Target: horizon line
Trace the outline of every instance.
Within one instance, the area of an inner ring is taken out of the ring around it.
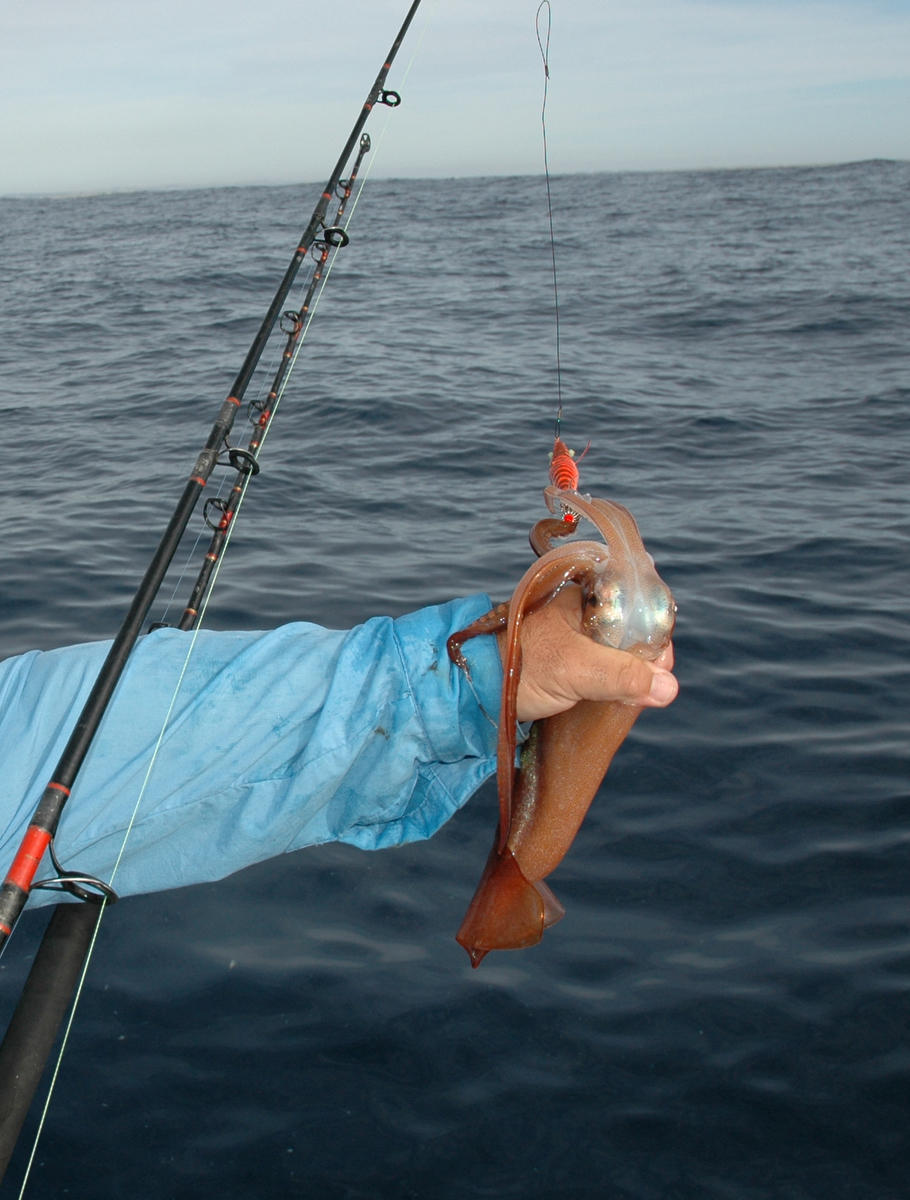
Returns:
[[[1,192],[0,200],[51,200],[84,199],[104,196],[239,189],[319,187],[325,180],[299,180],[287,182],[265,181],[239,183],[169,184],[81,189],[67,191]],[[878,157],[817,163],[653,168],[618,168],[595,171],[568,171],[551,173],[551,179],[587,176],[626,175],[707,174],[768,171],[828,170],[849,167],[880,165],[907,165],[910,159]],[[432,181],[534,178],[545,176],[541,170],[505,174],[413,175],[372,176],[373,181],[391,182],[424,180]]]

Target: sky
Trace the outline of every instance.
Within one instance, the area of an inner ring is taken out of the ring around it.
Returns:
[[[326,178],[408,6],[403,0],[148,0],[0,0],[0,195],[317,181]],[[551,171],[568,172],[822,164],[880,157],[910,160],[910,0],[552,0],[551,80],[548,116]],[[538,173],[542,165],[539,114],[543,75],[533,26],[538,0],[424,0],[388,81],[405,99],[400,109],[376,112],[368,125],[375,141],[386,127],[372,173],[378,177],[449,176]]]

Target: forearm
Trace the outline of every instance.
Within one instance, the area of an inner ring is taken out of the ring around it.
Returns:
[[[487,597],[480,596],[425,610],[394,621],[380,617],[344,634],[298,623],[266,633],[200,633],[175,697],[192,635],[166,629],[141,640],[129,664],[64,813],[58,836],[58,852],[67,867],[109,878],[131,820],[135,816],[114,886],[125,895],[219,878],[248,864],[302,846],[336,839],[373,849],[431,836],[495,768],[495,731],[461,674],[447,661],[445,639],[489,607]],[[98,643],[0,663],[0,758],[5,762],[0,860],[10,860],[95,677],[108,644]],[[492,717],[497,713],[501,673],[494,639],[478,639],[469,653],[479,697]],[[172,702],[173,706],[156,755],[155,748]]]

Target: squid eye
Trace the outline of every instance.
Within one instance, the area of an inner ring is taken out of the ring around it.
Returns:
[[[547,458],[548,456],[548,460],[552,461],[553,457],[553,453],[551,452],[549,452]]]
[[[576,453],[573,449],[568,451],[570,457],[574,458]]]

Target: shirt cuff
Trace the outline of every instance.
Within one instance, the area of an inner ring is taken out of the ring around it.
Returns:
[[[399,811],[384,813],[382,821],[360,822],[341,833],[339,839],[365,849],[378,849],[430,838],[474,793],[496,770],[497,719],[503,675],[497,640],[493,635],[482,635],[465,643],[464,651],[471,670],[471,679],[447,657],[447,638],[493,608],[488,596],[481,594],[412,613],[394,621],[394,632],[409,689],[427,746],[426,759],[417,765],[413,788]]]

